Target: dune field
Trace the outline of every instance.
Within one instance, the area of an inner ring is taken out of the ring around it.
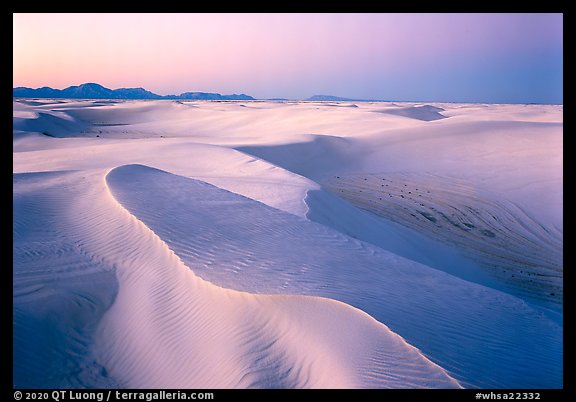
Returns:
[[[13,217],[14,387],[23,388],[479,388],[538,389],[563,387],[563,105],[354,102],[231,101],[154,101],[15,99],[13,103]]]

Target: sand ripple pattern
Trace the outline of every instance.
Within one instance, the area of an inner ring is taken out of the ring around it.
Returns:
[[[426,174],[388,173],[384,174],[360,174],[335,176],[323,183],[325,187],[356,206],[403,225],[457,248],[470,258],[482,265],[491,275],[504,283],[511,293],[525,297],[529,300],[537,300],[551,308],[561,309],[563,296],[563,234],[552,227],[547,227],[538,222],[518,206],[510,202],[494,201],[475,186],[464,181]]]
[[[24,243],[45,236],[40,226],[25,234],[22,229],[30,226],[25,220],[41,216],[46,227],[54,228],[54,237],[69,241],[77,260],[81,256],[98,269],[115,274],[113,303],[102,304],[98,292],[112,283],[82,282],[84,265],[78,264],[76,276],[82,285],[73,281],[63,295],[97,293],[94,298],[78,307],[80,314],[91,308],[99,310],[88,329],[63,326],[62,331],[77,331],[82,342],[82,354],[94,358],[91,367],[69,344],[61,346],[62,357],[71,365],[80,366],[92,376],[83,375],[80,386],[116,386],[134,388],[344,388],[366,387],[387,388],[460,387],[459,383],[384,325],[360,310],[338,301],[306,295],[256,294],[223,288],[198,277],[194,271],[203,261],[191,260],[187,266],[148,225],[130,212],[123,204],[144,204],[152,208],[158,217],[163,217],[167,200],[159,193],[150,193],[143,199],[133,191],[135,184],[170,186],[180,181],[184,195],[212,189],[225,196],[204,208],[191,204],[178,216],[184,220],[190,215],[209,226],[211,216],[202,216],[208,207],[216,212],[223,203],[245,203],[245,199],[198,181],[187,179],[140,165],[128,165],[109,170],[67,172],[46,185],[47,174],[29,174],[36,182],[16,188],[15,199],[20,209],[14,227],[20,241],[16,241],[15,256],[24,261],[31,252]],[[15,338],[25,344],[33,343],[32,329],[23,328],[31,319],[22,315],[21,325],[15,327]],[[23,367],[36,363],[40,369],[49,364],[48,357],[36,357],[23,353],[19,355]],[[27,292],[23,278],[17,281],[20,296],[15,296],[15,305],[24,306]],[[45,273],[66,269],[57,265],[62,259],[45,259]],[[53,315],[56,320],[69,312],[47,305],[43,315]],[[78,386],[80,382],[53,380],[51,387]],[[43,254],[65,254],[66,247],[60,246],[56,252]],[[26,260],[22,270],[33,266]],[[171,218],[163,223],[168,230]],[[36,248],[36,253],[43,253],[42,248]],[[161,218],[153,226],[162,225]]]
[[[561,385],[562,328],[518,298],[462,280],[354,239],[332,229],[283,212],[252,200],[199,181],[136,165],[115,168],[106,178],[114,198],[148,228],[196,275],[216,285],[243,292],[267,294],[273,293],[327,297],[346,303],[367,313],[400,335],[466,386],[491,387],[531,387]]]

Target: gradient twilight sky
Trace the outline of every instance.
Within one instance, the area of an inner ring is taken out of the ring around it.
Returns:
[[[96,82],[110,88],[141,87],[162,95],[194,91],[249,94],[257,98],[306,98],[316,93],[355,98],[400,101],[430,101],[508,103],[563,103],[563,14],[190,14],[13,14],[13,86],[65,88],[87,82]]]

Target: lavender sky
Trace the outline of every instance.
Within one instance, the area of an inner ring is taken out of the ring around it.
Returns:
[[[315,94],[326,94],[353,98],[410,101],[484,102],[491,103],[563,103],[563,14],[216,14],[13,14],[13,86],[62,88],[87,82],[96,82],[113,89],[121,87],[142,87],[162,95],[193,91],[248,94],[258,98],[305,98]]]

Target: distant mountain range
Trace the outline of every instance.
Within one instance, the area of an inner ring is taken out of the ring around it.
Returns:
[[[196,92],[185,92],[179,95],[159,95],[147,90],[143,88],[128,88],[110,89],[96,83],[86,83],[76,86],[71,86],[62,90],[49,87],[36,88],[20,87],[13,88],[13,98],[55,98],[78,99],[115,99],[138,100],[168,99],[169,100],[258,100],[246,94],[237,94],[223,95],[218,93]],[[305,101],[328,102],[361,101],[367,101],[368,100],[344,98],[328,95],[315,95],[303,100]],[[268,100],[288,101],[290,99],[280,98],[267,99]]]
[[[217,93],[193,92],[186,92],[179,95],[170,95],[162,96],[141,88],[121,88],[112,90],[96,83],[87,83],[76,86],[71,86],[62,90],[45,87],[35,89],[24,87],[13,88],[13,97],[22,98],[60,98],[83,99],[156,99],[209,100],[254,100],[256,99],[248,95],[242,94],[222,95]]]

